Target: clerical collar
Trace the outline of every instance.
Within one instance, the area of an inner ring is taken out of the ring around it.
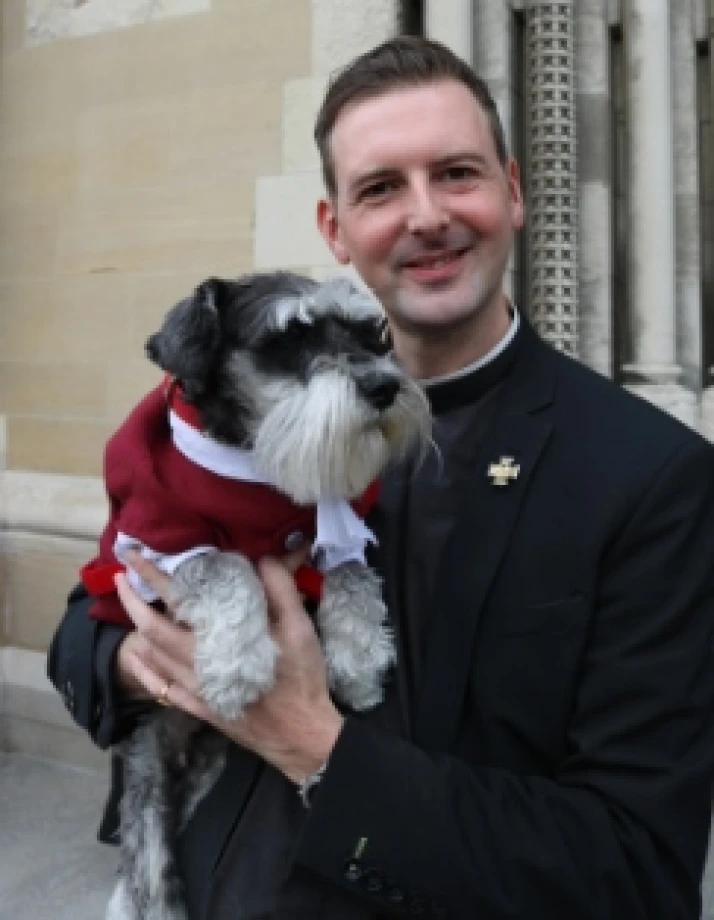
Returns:
[[[522,325],[518,310],[512,305],[511,310],[511,323],[505,335],[488,353],[465,367],[453,373],[417,381],[423,388],[429,400],[433,414],[437,415],[476,401],[504,379],[513,364],[521,337],[518,333]]]

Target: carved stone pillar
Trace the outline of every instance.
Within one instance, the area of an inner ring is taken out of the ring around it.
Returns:
[[[528,76],[528,135],[529,191],[528,244],[531,275],[530,314],[536,328],[542,336],[557,348],[574,355],[578,354],[578,322],[577,309],[578,275],[577,245],[578,227],[577,206],[575,76],[574,2],[544,3],[531,0],[526,6],[526,45]]]

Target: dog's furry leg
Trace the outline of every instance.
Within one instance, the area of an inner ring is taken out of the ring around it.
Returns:
[[[208,725],[203,725],[193,737],[186,753],[185,770],[177,782],[176,795],[180,810],[179,833],[183,830],[201,801],[210,791],[224,769],[228,742],[226,737]]]
[[[177,830],[173,772],[180,764],[182,751],[186,750],[188,740],[196,725],[196,720],[176,710],[158,712],[131,734],[120,747],[124,768],[124,792],[120,804],[121,865],[119,882],[107,908],[106,920],[187,920],[181,885],[172,845]]]
[[[351,561],[325,574],[322,599],[317,612],[317,621],[324,648],[330,685],[339,699],[356,710],[367,709],[381,702],[383,696],[382,679],[396,657],[391,633],[386,623],[387,611],[382,599],[380,579],[370,568]]]
[[[262,583],[248,560],[237,554],[213,552],[189,559],[174,572],[173,583],[176,601],[176,619],[193,627],[195,637],[195,665],[201,696],[212,710],[225,718],[233,719],[273,685],[278,647],[269,633],[267,606]]]

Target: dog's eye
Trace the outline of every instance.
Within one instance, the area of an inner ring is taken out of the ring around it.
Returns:
[[[391,338],[386,320],[366,324],[363,328],[361,338],[361,343],[373,353],[379,356],[387,355],[392,349]]]
[[[262,334],[257,346],[264,351],[283,350],[287,347],[292,349],[302,347],[314,333],[314,327],[295,318],[290,320],[283,329],[267,331]]]
[[[313,333],[314,329],[313,323],[296,317],[289,322],[285,331],[287,335],[294,339],[304,339]]]

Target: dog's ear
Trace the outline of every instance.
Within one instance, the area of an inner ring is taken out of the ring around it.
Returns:
[[[227,284],[220,279],[211,278],[199,284],[191,297],[184,299],[169,311],[160,330],[147,340],[146,353],[151,360],[168,373],[180,380],[185,397],[189,400],[205,391],[208,379],[216,363],[221,341],[221,308],[227,293]]]

